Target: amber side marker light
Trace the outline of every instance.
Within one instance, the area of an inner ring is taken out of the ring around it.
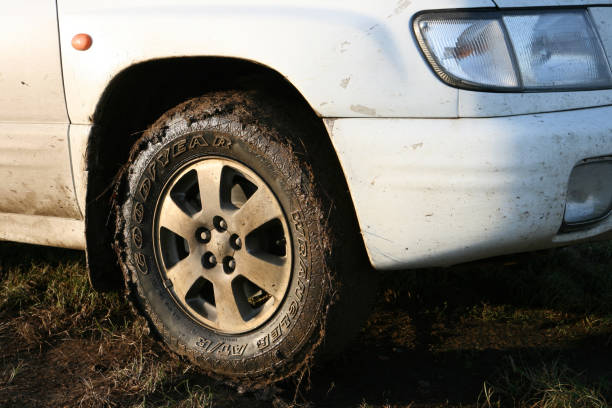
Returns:
[[[81,51],[84,51],[90,48],[92,44],[92,39],[90,35],[82,33],[78,34],[76,34],[72,39],[71,43],[74,49]]]

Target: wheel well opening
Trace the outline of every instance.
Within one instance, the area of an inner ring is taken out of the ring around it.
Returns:
[[[219,91],[256,91],[263,92],[280,101],[288,111],[295,112],[301,126],[307,126],[314,137],[301,141],[305,150],[325,155],[329,167],[341,176],[337,179],[339,190],[349,193],[339,162],[322,121],[299,92],[279,73],[265,66],[249,61],[231,58],[207,57],[182,57],[148,61],[129,67],[117,75],[106,88],[92,117],[93,127],[88,144],[87,157],[88,183],[85,214],[88,263],[91,283],[98,290],[112,290],[121,288],[123,284],[122,274],[117,263],[108,261],[116,256],[112,247],[115,224],[111,206],[111,198],[113,181],[123,165],[128,161],[130,149],[143,132],[165,112],[188,99]]]

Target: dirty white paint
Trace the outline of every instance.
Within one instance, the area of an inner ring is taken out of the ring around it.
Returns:
[[[427,65],[414,39],[410,22],[418,11],[449,8],[495,7],[493,0],[384,0],[373,2],[356,2],[352,0],[322,0],[285,2],[277,0],[256,3],[246,0],[229,0],[222,2],[194,0],[151,0],[88,2],[77,0],[60,0],[59,5],[60,29],[68,107],[73,123],[88,123],[103,90],[118,72],[136,63],[158,58],[186,56],[222,56],[248,59],[270,67],[285,76],[305,97],[315,111],[323,117],[480,117],[524,114],[600,106],[612,103],[612,91],[583,92],[576,96],[565,93],[496,94],[459,91],[442,83]],[[71,49],[70,40],[74,34],[82,31],[93,35],[93,47],[84,53]],[[585,1],[512,1],[497,1],[500,6],[592,4]]]
[[[560,239],[558,233],[562,223],[568,179],[573,166],[583,158],[612,155],[612,106],[567,112],[499,118],[447,120],[441,119],[341,119],[325,121],[346,175],[370,258],[376,268],[422,267],[446,265],[497,255],[543,248],[595,236],[611,229],[612,220],[600,228],[567,235]]]
[[[2,56],[0,64],[0,122],[47,123],[68,123],[63,91],[59,47],[55,0],[29,0],[19,1],[3,2],[0,17],[0,55]]]
[[[81,215],[75,197],[70,161],[67,124],[42,124],[0,123],[0,181],[0,213],[15,213],[80,219]]]
[[[84,221],[80,220],[43,216],[16,214],[0,214],[0,240],[4,240],[36,244],[76,249],[85,249]]]
[[[76,200],[71,170],[68,133],[68,120],[63,89],[55,2],[47,0],[33,0],[26,2],[9,2],[4,4],[0,19],[0,52],[3,56],[0,69],[0,239],[73,247],[83,247],[83,238],[75,239],[73,232],[83,221],[66,221],[82,219]]]
[[[458,94],[458,117],[481,117],[504,116],[539,113],[608,105],[612,105],[612,91],[607,90],[539,93],[501,93],[479,92],[460,90]]]
[[[189,56],[221,56],[247,59],[270,67],[285,76],[305,97],[316,112],[325,117],[400,117],[404,116],[457,117],[457,91],[438,80],[424,60],[412,34],[411,17],[421,9],[467,7],[494,7],[491,0],[383,0],[364,2],[349,0],[270,1],[234,0],[215,1],[189,0],[109,0],[103,1],[59,0],[60,35],[69,115],[73,123],[87,124],[105,87],[116,74],[135,63],[158,58]],[[84,52],[74,50],[69,43],[73,35],[84,31],[93,37],[92,48]]]

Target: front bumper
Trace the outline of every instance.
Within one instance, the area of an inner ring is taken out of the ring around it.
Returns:
[[[612,230],[612,217],[581,231],[560,233],[564,212],[568,180],[573,167],[584,158],[612,156],[612,106],[534,115],[492,118],[437,119],[326,119],[325,122],[347,179],[367,250],[373,266],[379,269],[411,268],[449,265],[498,255],[546,248],[598,237]]]

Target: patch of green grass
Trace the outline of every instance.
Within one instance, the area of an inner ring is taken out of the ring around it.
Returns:
[[[43,255],[48,249],[33,247],[27,247],[32,253],[26,254],[23,246],[3,243],[0,271],[0,318],[18,315],[16,331],[28,336],[33,336],[37,342],[41,338],[49,338],[61,333],[73,336],[89,336],[101,330],[114,330],[125,325],[125,312],[129,309],[121,295],[116,293],[104,294],[93,291],[89,284],[83,254],[74,252],[62,259],[46,259]],[[16,253],[10,253],[14,247]]]
[[[148,326],[144,319],[134,315],[122,293],[98,293],[90,287],[83,252],[0,242],[0,351],[0,406],[68,406],[91,407],[147,407],[210,408],[214,406],[213,395],[221,395],[220,399],[240,401],[233,390],[217,384],[186,362],[170,355],[148,335]],[[47,380],[39,375],[41,368],[54,377],[65,377],[62,381],[69,392],[55,396],[56,400],[47,400]],[[265,406],[256,402],[245,405],[243,400],[241,404],[224,403],[224,406],[256,407]],[[33,386],[41,391],[34,396],[20,391]],[[17,393],[9,391],[4,385],[13,386]],[[12,402],[16,396],[18,403]]]
[[[167,395],[164,401],[157,405],[147,405],[146,401],[143,400],[140,404],[133,407],[136,408],[144,407],[169,408],[213,408],[214,406],[213,392],[211,386],[190,385],[188,381],[187,381],[175,387],[173,391],[181,394],[181,399],[176,399],[169,395]]]
[[[500,407],[507,408],[594,408],[606,406],[612,387],[609,380],[594,381],[586,373],[571,370],[581,363],[571,359],[571,350],[585,351],[594,344],[604,348],[612,326],[612,249],[609,242],[506,257],[449,268],[385,273],[380,307],[385,315],[396,316],[368,332],[373,344],[387,336],[387,345],[401,347],[404,353],[412,352],[410,341],[420,345],[419,355],[439,357],[443,364],[456,355],[466,375],[478,375],[473,390],[486,380],[477,404],[479,408]],[[2,385],[7,384],[25,394],[26,381],[37,381],[36,366],[45,352],[66,343],[90,346],[83,356],[93,356],[94,366],[83,367],[71,389],[77,397],[54,405],[92,407],[249,407],[270,406],[270,400],[262,402],[251,396],[241,396],[201,375],[188,363],[171,357],[148,337],[145,320],[133,316],[122,294],[100,294],[90,289],[83,253],[0,242],[0,347],[6,343],[14,349],[4,353],[0,366],[0,405],[3,405]],[[386,406],[366,401],[358,389],[349,406]],[[557,346],[562,340],[569,351],[559,357],[558,352],[545,354],[549,346]],[[502,350],[491,364],[480,348]],[[515,364],[513,359],[526,354],[529,363]],[[466,406],[473,407],[477,396],[470,393]],[[538,366],[534,361],[533,354],[545,361]],[[308,405],[275,404],[275,408]],[[439,389],[453,388],[451,379]],[[409,407],[408,400],[392,406]],[[422,401],[417,406],[434,407]],[[74,359],[63,359],[63,363],[74,363]],[[503,365],[499,374],[495,374],[498,365]],[[97,367],[98,359],[105,361]]]
[[[25,364],[22,360],[18,360],[17,364],[7,367],[3,372],[1,376],[2,380],[0,384],[5,383],[3,384],[9,385],[13,382],[19,373],[23,370]]]
[[[483,303],[479,305],[475,305],[470,309],[469,314],[470,317],[481,320],[486,322],[495,321],[507,321],[514,320],[515,316],[520,316],[507,305],[491,305],[487,303]]]
[[[544,363],[536,367],[518,364],[509,356],[507,362],[509,367],[501,373],[494,384],[485,383],[478,401],[479,408],[513,407],[518,408],[605,408],[609,406],[602,392],[609,390],[612,384],[603,378],[599,384],[589,384],[581,373],[577,373],[556,360],[548,364]]]
[[[16,353],[39,348],[44,344],[49,348],[68,340],[82,339],[86,342],[93,340],[99,342],[100,351],[122,349],[121,359],[111,359],[111,366],[104,368],[104,376],[100,378],[94,369],[75,386],[82,388],[79,406],[94,407],[123,406],[131,401],[144,401],[151,395],[162,394],[173,388],[175,383],[185,381],[185,371],[190,367],[165,355],[163,359],[152,350],[152,340],[145,334],[149,331],[144,321],[133,316],[127,303],[121,293],[100,293],[93,290],[89,283],[83,254],[75,251],[54,250],[40,247],[1,243],[0,250],[0,317],[4,322],[0,331],[17,342]],[[11,384],[23,365],[13,366],[7,361],[4,369],[6,382]],[[204,399],[194,394],[193,400]]]
[[[213,394],[211,386],[191,385],[192,376],[197,377],[197,373],[192,372],[192,367],[177,360],[161,358],[150,350],[141,342],[137,344],[130,344],[134,349],[130,357],[111,367],[104,373],[104,377],[95,382],[90,379],[84,380],[85,391],[79,401],[79,406],[140,407],[201,407],[205,408],[212,407]]]

